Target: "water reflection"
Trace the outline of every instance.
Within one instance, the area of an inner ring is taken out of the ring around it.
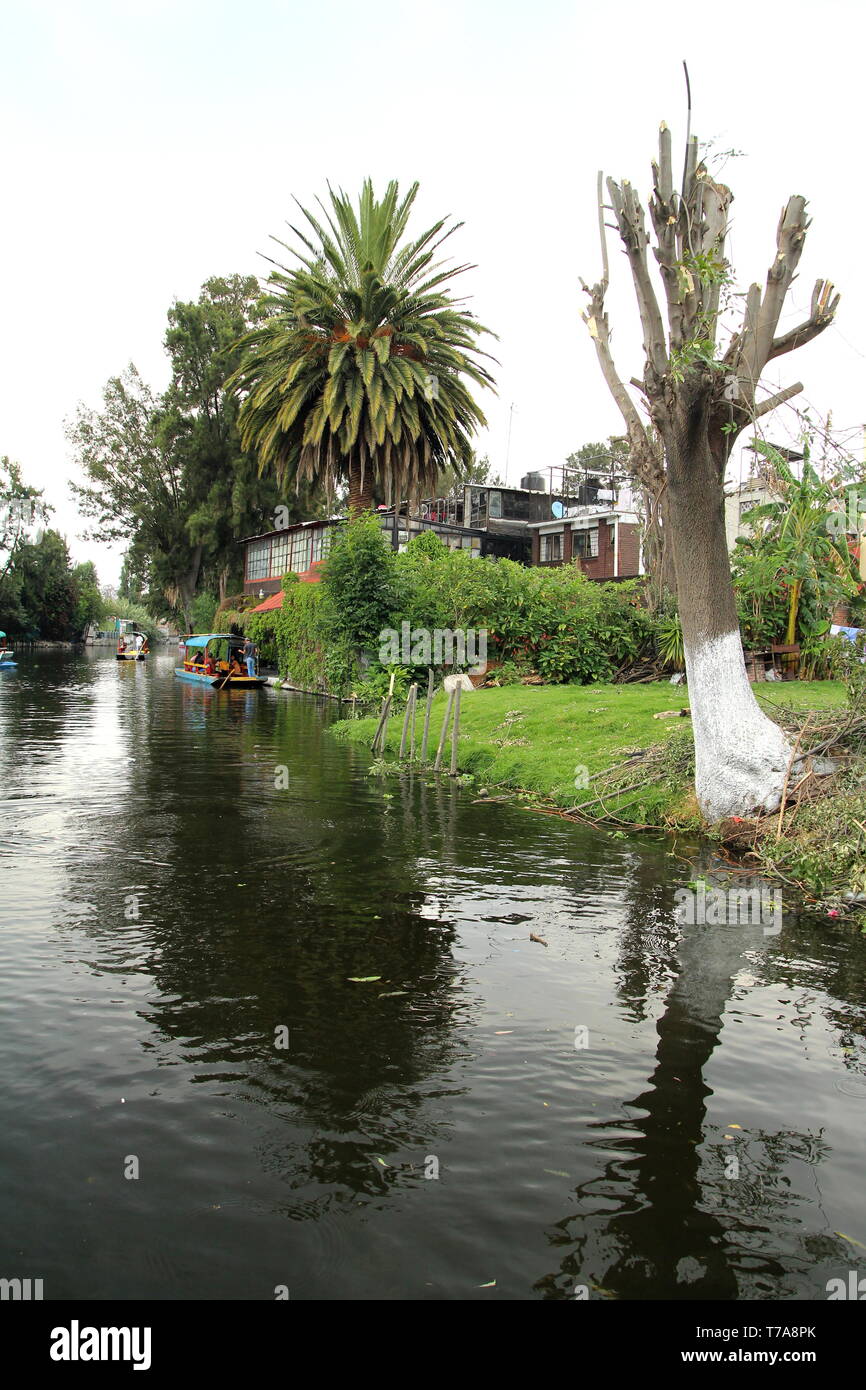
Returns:
[[[139,667],[100,659],[46,660],[0,691],[0,763],[5,781],[0,848],[9,893],[0,964],[6,1071],[14,1079],[0,1116],[6,1189],[0,1207],[8,1250],[34,1250],[33,1277],[51,1276],[56,1296],[270,1297],[269,1282],[290,1282],[293,1297],[491,1297],[566,1298],[582,1283],[599,1298],[822,1297],[823,1281],[857,1266],[857,1222],[862,1120],[864,941],[839,927],[822,933],[791,918],[771,941],[751,929],[679,928],[671,913],[673,889],[688,873],[664,841],[616,840],[507,806],[473,804],[472,792],[417,771],[398,778],[370,778],[368,754],[329,737],[334,708],[266,692],[217,692],[173,680],[171,655]],[[139,1152],[147,1179],[133,1189],[117,1177],[121,1156]],[[574,1051],[575,1025],[589,1028],[590,1049]],[[289,1048],[275,1047],[277,1028],[288,1029]]]

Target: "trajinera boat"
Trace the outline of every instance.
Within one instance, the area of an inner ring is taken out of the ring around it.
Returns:
[[[149,651],[148,640],[146,634],[137,629],[131,620],[115,619],[115,631],[118,637],[116,656],[117,661],[145,661]]]
[[[6,668],[10,669],[15,668],[17,664],[14,659],[14,651],[7,646],[6,633],[0,630],[0,669]]]
[[[145,661],[149,652],[146,635],[140,633],[132,633],[129,637],[121,636],[116,653],[116,659],[120,661]]]
[[[249,677],[243,654],[243,639],[225,634],[191,634],[182,639],[181,644],[184,649],[183,664],[175,668],[175,676],[185,680],[207,684],[218,689],[232,687],[259,688],[267,682],[257,674]]]

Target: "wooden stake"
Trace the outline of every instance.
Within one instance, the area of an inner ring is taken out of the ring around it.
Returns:
[[[413,684],[408,692],[401,737],[399,756],[401,760],[405,757],[408,735],[410,719],[412,715],[413,695],[416,688]]]
[[[392,671],[390,679],[388,693],[383,702],[379,724],[376,731],[371,749],[374,754],[378,751],[384,751],[386,733],[389,713],[391,705],[396,672]]]
[[[383,700],[378,723],[371,746],[371,753],[376,753],[383,722],[385,718],[390,696],[384,696]]]
[[[433,771],[439,771],[441,767],[441,763],[447,734],[448,725],[454,700],[454,691],[449,691],[443,723],[433,767]]]
[[[428,668],[428,686],[423,734],[420,754],[422,763],[426,762],[430,720],[434,688],[434,674],[432,668]]]
[[[418,688],[417,684],[413,684],[410,689],[411,707],[410,732],[410,748],[409,753],[410,761],[414,761],[415,757],[416,739],[416,718],[417,696]]]
[[[452,740],[450,774],[451,778],[457,775],[458,759],[458,747],[462,685],[458,684],[456,690],[456,696],[454,706],[454,718],[452,730]]]
[[[384,754],[387,734],[387,729],[392,700],[392,696],[390,693],[386,698],[381,727],[379,735],[379,745],[378,750],[380,754]]]

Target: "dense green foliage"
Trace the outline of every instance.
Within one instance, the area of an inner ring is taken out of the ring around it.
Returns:
[[[32,639],[55,640],[69,640],[80,635],[74,628],[78,596],[66,542],[56,531],[46,530],[36,538],[19,545],[13,562],[0,583],[0,625],[9,633],[19,633]]]
[[[198,633],[205,633],[214,630],[214,620],[218,605],[218,599],[213,593],[202,592],[196,595],[191,607],[192,631]]]
[[[63,537],[51,529],[38,529],[49,517],[53,509],[44,501],[41,491],[25,484],[20,466],[4,456],[0,461],[0,627],[11,635],[19,635],[36,640],[74,640],[81,637],[90,623],[99,621],[103,610],[96,572],[92,562],[71,566],[68,548]]]
[[[755,647],[798,641],[813,674],[826,674],[828,655],[823,649],[834,609],[839,602],[857,603],[860,587],[856,564],[844,536],[834,535],[827,522],[835,507],[844,502],[846,477],[836,470],[824,476],[811,461],[811,441],[807,434],[803,442],[804,457],[799,477],[779,450],[758,440],[754,447],[763,458],[773,499],[749,511],[750,537],[737,539],[732,565],[744,644]]]
[[[321,618],[321,594],[319,584],[297,583],[297,577],[291,574],[284,577],[282,586],[284,595],[282,608],[262,614],[252,613],[243,615],[243,629],[260,649],[260,658],[274,662],[282,678],[303,689],[316,690],[328,688],[326,635]]]
[[[76,636],[83,635],[91,624],[98,626],[104,614],[104,603],[100,593],[97,573],[93,562],[83,562],[72,569],[72,581],[75,594],[75,605],[72,617],[72,626]]]
[[[577,565],[531,570],[507,560],[479,560],[463,550],[450,550],[429,531],[413,540],[403,553],[395,554],[374,517],[367,517],[346,528],[331,552],[319,586],[287,582],[282,610],[246,617],[245,628],[262,647],[267,643],[277,652],[280,672],[305,686],[338,692],[353,689],[368,697],[384,686],[383,671],[393,669],[381,637],[386,630],[399,635],[405,622],[412,631],[474,631],[476,644],[486,631],[488,659],[518,674],[535,672],[547,683],[607,680],[623,665],[653,644],[653,627],[634,584],[600,585],[587,580]],[[401,647],[398,680],[426,677],[426,662],[414,663],[411,647],[406,660]]]
[[[255,456],[242,448],[237,429],[237,402],[224,383],[241,358],[236,340],[250,328],[258,313],[258,283],[254,277],[231,276],[207,281],[196,303],[175,303],[169,311],[165,344],[171,367],[171,380],[164,394],[153,393],[133,366],[107,383],[99,412],[81,405],[67,432],[85,483],[73,486],[83,513],[95,522],[94,537],[103,540],[125,540],[129,546],[121,590],[157,614],[172,611],[188,628],[193,625],[193,602],[198,591],[224,590],[233,576],[239,580],[240,537],[273,527],[275,507],[286,506],[288,521],[310,513],[305,496],[282,497],[273,480],[260,477]]]
[[[131,620],[137,629],[146,633],[151,647],[162,638],[155,620],[143,605],[119,595],[103,600],[103,623],[107,630],[112,631],[114,618]]]

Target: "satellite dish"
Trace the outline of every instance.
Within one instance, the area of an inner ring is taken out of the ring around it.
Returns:
[[[552,503],[552,515],[557,519],[561,519],[564,515],[564,504],[558,500]]]

